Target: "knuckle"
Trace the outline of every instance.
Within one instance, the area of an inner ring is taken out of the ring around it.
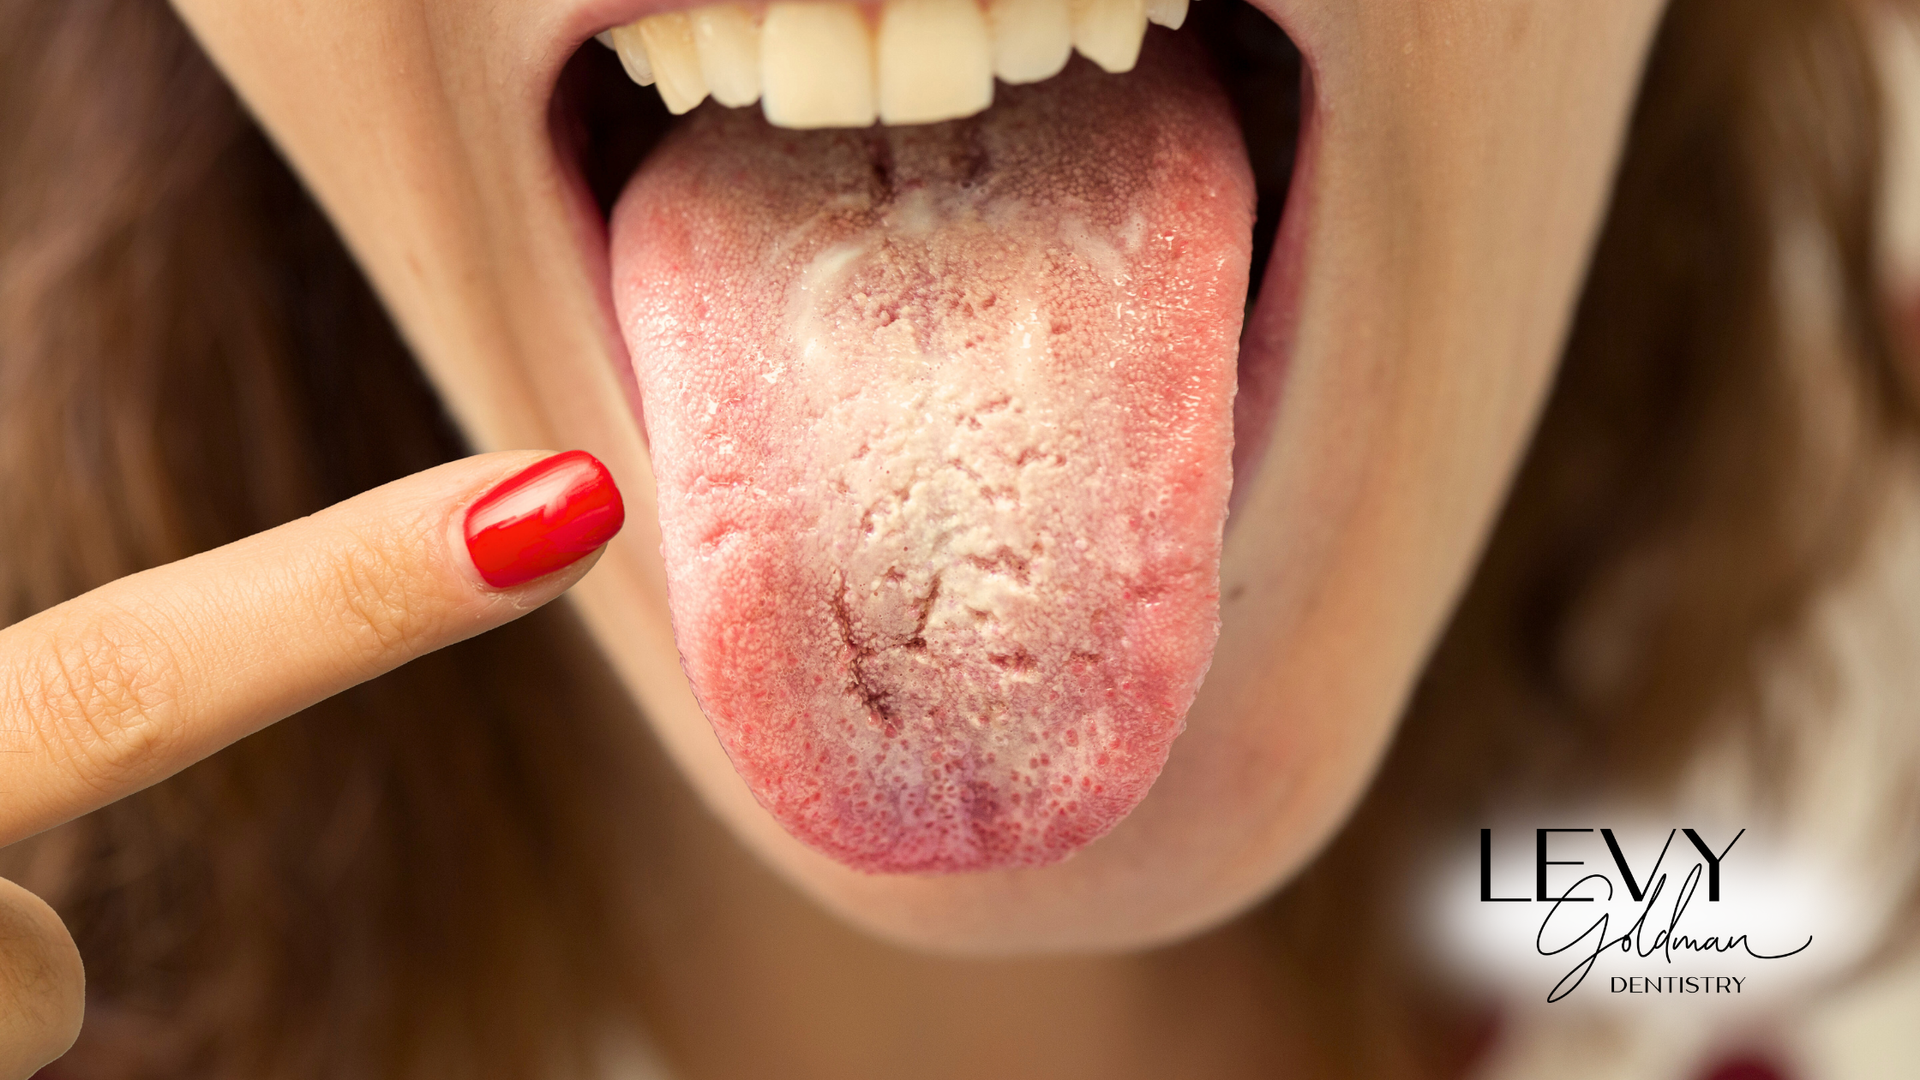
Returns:
[[[356,661],[370,665],[396,654],[409,654],[419,649],[429,635],[431,599],[412,567],[423,553],[396,545],[385,537],[350,534],[337,557],[330,560],[322,590],[326,597],[330,616]]]
[[[0,1045],[0,1059],[18,1060],[21,1053],[46,1060],[59,1055],[75,1039],[84,1008],[84,970],[71,937],[50,907],[42,899],[0,878]]]
[[[80,780],[108,790],[134,771],[143,758],[162,751],[176,726],[168,721],[180,698],[175,659],[166,639],[148,621],[129,612],[117,611],[51,628],[44,643],[12,671],[6,698],[25,713],[24,724],[46,758],[63,764]]]

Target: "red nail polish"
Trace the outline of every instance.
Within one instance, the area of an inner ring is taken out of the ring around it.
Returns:
[[[624,521],[624,506],[618,490],[605,466],[584,451],[568,451],[543,460],[504,480],[468,509],[463,532],[471,555],[483,578],[495,588],[508,588],[537,579],[573,563],[602,546],[619,531]]]

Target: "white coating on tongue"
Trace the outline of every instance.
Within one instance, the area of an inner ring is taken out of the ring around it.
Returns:
[[[1058,859],[1109,828],[1146,793],[1203,675],[1217,628],[1217,558],[1228,487],[1235,341],[1245,281],[1251,196],[1235,129],[1213,89],[1164,57],[1157,46],[1130,82],[1077,66],[1054,85],[1008,93],[986,118],[926,128],[796,135],[711,109],[648,160],[615,213],[615,292],[641,390],[656,471],[676,637],[701,705],[756,796],[796,835],[850,864],[872,870],[948,870],[1036,864]]]

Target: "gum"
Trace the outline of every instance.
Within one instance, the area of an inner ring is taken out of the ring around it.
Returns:
[[[1218,557],[1230,486],[1236,346],[1245,291],[1254,195],[1236,125],[1223,98],[1181,43],[1153,34],[1136,74],[1110,77],[1081,60],[1048,84],[1003,90],[997,107],[977,118],[926,127],[802,133],[773,129],[750,114],[703,108],[648,159],[615,209],[614,294],[638,380],[657,481],[669,594],[683,665],[711,724],[756,797],[799,839],[864,871],[955,871],[1039,865],[1060,859],[1112,828],[1151,787],[1204,674],[1218,629]]]

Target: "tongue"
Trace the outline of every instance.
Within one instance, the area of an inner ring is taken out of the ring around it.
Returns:
[[[702,109],[651,155],[621,198],[612,227],[613,292],[644,403],[676,638],[691,685],[732,761],[763,805],[796,837],[851,866],[872,871],[948,871],[1036,865],[1058,860],[1111,828],[1143,797],[1160,770],[1207,667],[1218,629],[1218,558],[1229,491],[1236,347],[1249,263],[1253,187],[1231,110],[1184,44],[1155,34],[1135,74],[1110,77],[1081,61],[1043,85],[1000,90],[997,106],[978,118],[935,126],[824,132],[777,131],[747,112]]]

